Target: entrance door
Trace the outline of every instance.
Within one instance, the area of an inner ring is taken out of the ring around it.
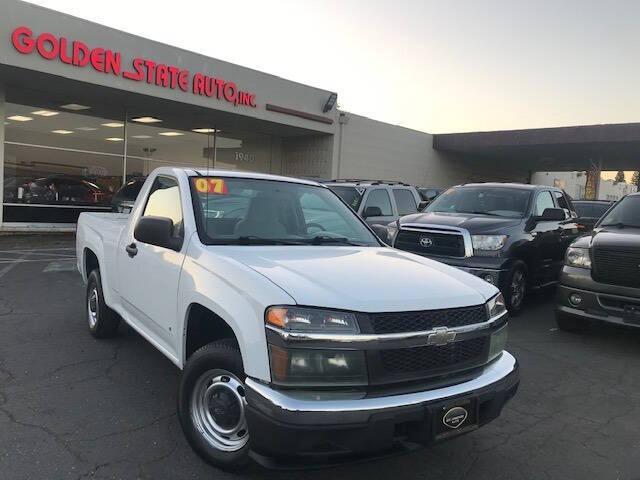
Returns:
[[[121,296],[123,305],[131,316],[145,329],[155,333],[155,337],[160,339],[171,354],[175,355],[176,320],[178,283],[184,258],[183,252],[143,243],[135,239],[131,230],[128,236],[124,235],[118,248],[118,265],[121,282]],[[174,224],[174,237],[184,241],[183,218],[179,185],[176,179],[168,176],[158,176],[152,186],[142,216],[155,216],[171,218]]]

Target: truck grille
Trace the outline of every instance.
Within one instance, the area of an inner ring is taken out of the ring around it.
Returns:
[[[456,342],[442,346],[427,346],[411,348],[380,350],[381,362],[387,374],[393,375],[417,372],[424,376],[429,376],[444,368],[452,372],[459,369],[480,365],[486,361],[486,346],[489,337],[480,337],[468,340]]]
[[[456,257],[465,257],[465,246],[463,236],[457,232],[439,232],[427,231],[423,232],[410,230],[401,230],[399,232],[395,241],[394,247],[403,250],[422,255],[430,255]],[[423,245],[420,240],[424,238],[428,239]],[[431,242],[428,246],[424,245]]]
[[[603,283],[639,288],[640,286],[640,249],[636,248],[607,248],[595,246],[593,250],[593,266],[592,275],[595,281]]]
[[[373,333],[380,334],[410,332],[424,331],[443,326],[451,328],[485,322],[488,318],[486,309],[484,305],[450,309],[419,311],[400,312],[380,313],[370,315],[371,326]]]

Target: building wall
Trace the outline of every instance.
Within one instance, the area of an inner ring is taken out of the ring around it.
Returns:
[[[339,113],[345,117],[340,119],[336,142],[338,142],[334,177],[339,178],[354,178],[396,180],[420,186],[439,186],[446,187],[457,184],[476,181],[507,181],[528,182],[528,172],[524,172],[515,165],[512,167],[501,162],[484,159],[475,159],[463,158],[433,149],[433,135],[377,121],[350,113]]]
[[[304,137],[291,137],[282,139],[282,167],[281,174],[289,176],[298,176],[325,179],[331,178],[334,144],[334,136],[328,135],[320,135],[322,136]]]

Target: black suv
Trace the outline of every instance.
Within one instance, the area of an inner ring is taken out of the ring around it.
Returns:
[[[559,328],[568,331],[582,330],[593,320],[640,327],[640,193],[625,196],[600,219],[591,233],[576,240],[567,250],[565,264],[562,270],[558,292],[556,316]]]
[[[569,197],[561,190],[553,187],[503,183],[477,183],[452,187],[437,197],[422,213],[406,216],[387,227],[387,242],[397,248],[428,257],[462,269],[498,286],[504,295],[510,312],[517,313],[521,308],[528,288],[544,286],[556,282],[563,264],[565,251],[578,234],[576,215]]]

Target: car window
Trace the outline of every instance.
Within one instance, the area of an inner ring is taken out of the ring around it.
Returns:
[[[329,188],[335,193],[342,198],[342,200],[346,203],[353,209],[357,211],[360,205],[364,191],[364,189],[359,187],[341,186],[330,186]]]
[[[203,243],[221,245],[336,245],[355,244],[365,246],[378,246],[378,242],[359,217],[328,189],[320,186],[249,178],[234,178],[194,177],[190,180],[198,231]]]
[[[155,216],[169,218],[174,222],[174,236],[181,237],[183,234],[183,218],[179,188],[176,180],[172,178],[163,176],[159,176],[154,181],[142,216]]]
[[[377,189],[373,189],[370,191],[365,204],[365,210],[370,207],[376,207],[380,208],[381,214],[383,216],[393,216],[392,209],[390,198],[386,189],[379,188]]]
[[[575,205],[574,203],[575,210],[578,216],[579,217],[590,218],[594,217],[594,213],[593,212],[594,210],[592,204],[584,203],[576,203]]]
[[[612,204],[604,203],[598,203],[592,205],[591,217],[595,218],[599,218],[608,210],[611,205]]]
[[[565,210],[568,215],[571,215],[571,212],[575,210],[574,209],[572,204],[570,200],[566,197],[566,195],[561,192],[556,191],[554,194],[559,207]]]
[[[417,213],[417,206],[414,195],[412,194],[411,190],[407,189],[394,189],[393,193],[396,203],[399,215],[406,215],[414,213]]]
[[[478,215],[487,215],[511,218],[522,218],[527,210],[531,196],[531,190],[506,187],[466,186],[451,188],[434,199],[424,211],[428,212],[451,213],[462,213]]]
[[[537,195],[536,199],[534,215],[537,216],[541,216],[546,208],[556,208],[551,194],[549,191],[542,191]]]

